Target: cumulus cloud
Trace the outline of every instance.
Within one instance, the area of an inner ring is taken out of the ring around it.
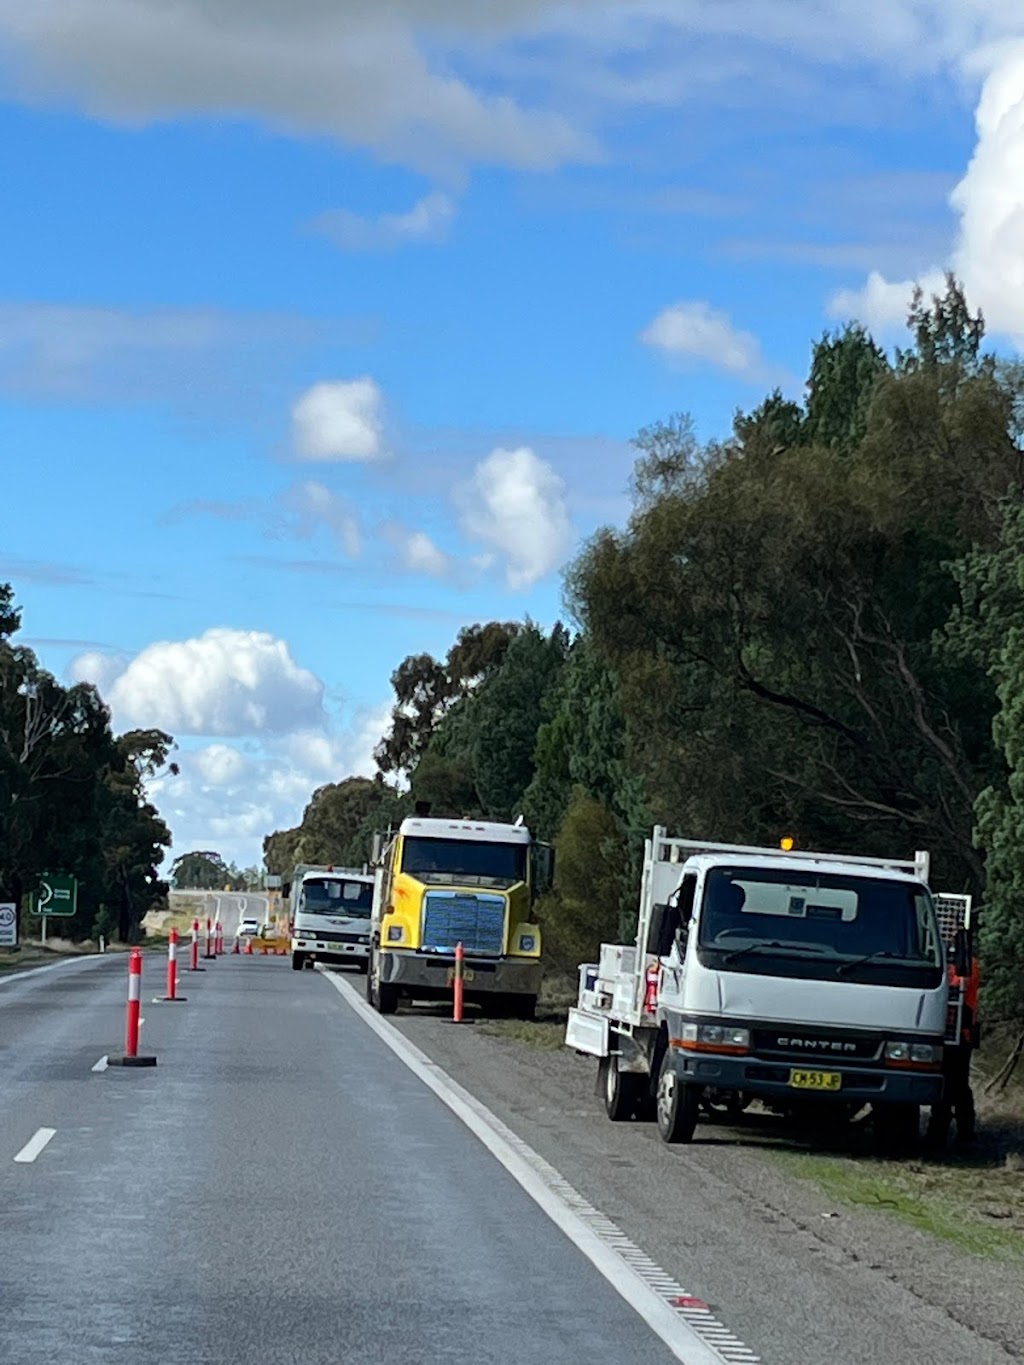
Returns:
[[[316,787],[352,775],[373,776],[376,768],[371,752],[386,728],[390,708],[365,708],[352,716],[348,724],[335,730],[307,729],[268,739],[245,751],[233,744],[215,743],[192,749],[184,747],[177,756],[179,775],[162,774],[148,785],[151,797],[172,829],[175,854],[194,848],[212,848],[242,866],[260,863],[263,837],[275,829],[295,827]]]
[[[958,218],[957,235],[949,264],[964,284],[971,305],[982,309],[991,330],[1012,338],[1018,346],[1024,346],[1024,41],[992,49],[984,58],[987,71],[975,117],[977,140],[970,166],[950,196],[950,204]],[[879,271],[872,271],[862,289],[839,291],[830,302],[830,310],[839,317],[856,317],[870,327],[884,332],[904,323],[915,280],[887,280]],[[926,293],[943,291],[943,270],[932,264],[916,277]]]
[[[466,536],[485,547],[479,567],[488,567],[497,560],[503,564],[506,583],[513,590],[526,590],[560,566],[572,543],[573,533],[567,508],[565,483],[553,468],[526,446],[514,450],[496,449],[476,467],[471,481],[456,491],[461,526]]]
[[[725,312],[712,308],[707,302],[685,301],[670,306],[657,315],[641,334],[641,341],[665,355],[680,362],[703,362],[734,375],[755,379],[763,376],[766,369],[757,337],[735,327]]]
[[[71,675],[77,680],[95,682],[110,705],[118,728],[158,726],[178,736],[236,736],[286,734],[300,728],[321,728],[325,723],[323,683],[312,673],[296,664],[285,642],[264,632],[214,628],[195,638],[182,641],[153,643],[125,664],[88,651],[71,662]]]
[[[311,461],[372,461],[383,455],[383,395],[373,379],[364,377],[349,381],[322,382],[311,386],[295,403],[292,413],[294,443],[299,457]]]
[[[445,241],[456,213],[455,202],[446,193],[434,192],[419,200],[409,211],[399,214],[383,214],[375,218],[366,218],[346,209],[327,210],[312,221],[310,227],[344,250],[355,251],[386,250],[409,244],[423,243],[436,244]]]
[[[0,0],[0,30],[22,92],[36,100],[70,101],[97,117],[132,124],[196,114],[257,119],[287,131],[327,135],[426,167],[443,157],[547,169],[592,153],[588,139],[557,112],[527,109],[507,95],[486,93],[457,76],[442,56],[434,67],[429,56],[453,45],[449,20],[472,20],[472,7],[351,0],[342,5],[321,0],[219,0],[213,7],[202,0],[50,0],[44,5]],[[503,5],[505,21],[518,19],[517,6]]]

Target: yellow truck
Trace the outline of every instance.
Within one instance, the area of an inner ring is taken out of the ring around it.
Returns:
[[[398,830],[375,839],[374,856],[375,885],[371,920],[367,999],[382,1015],[396,1012],[400,999],[434,1000],[451,998],[456,946],[463,944],[465,1001],[481,1005],[487,1014],[528,1019],[534,1015],[542,973],[541,932],[532,915],[535,898],[550,888],[553,869],[553,849],[534,840],[525,824],[418,816],[403,819]]]

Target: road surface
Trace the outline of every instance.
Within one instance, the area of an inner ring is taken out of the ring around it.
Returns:
[[[253,892],[239,893],[194,891],[171,891],[170,896],[173,909],[174,901],[185,898],[201,906],[201,916],[208,916],[214,922],[218,920],[223,924],[225,939],[230,942],[234,937],[243,918],[254,917],[262,924],[268,913],[268,899],[266,895]]]
[[[144,975],[142,1048],[159,1058],[154,1070],[92,1069],[120,1046],[126,959],[111,955],[0,985],[0,1360],[6,1365],[149,1365],[178,1359],[193,1365],[448,1362],[554,1365],[601,1360],[650,1365],[677,1359],[458,1119],[402,1064],[320,974],[293,974],[284,958],[224,957],[182,983],[186,1004],[155,1004],[164,964],[148,957]]]
[[[450,1067],[472,1087],[501,1054],[439,1020],[367,1021],[359,978],[291,972],[287,958],[226,956],[181,981],[186,1004],[158,1004],[165,964],[154,955],[145,960],[143,1049],[159,1058],[153,1070],[102,1069],[104,1056],[120,1048],[126,967],[123,955],[77,961],[0,984],[0,1361],[5,1365],[187,1365],[467,1364],[480,1365],[645,1365],[673,1360],[709,1365],[708,1340],[718,1342],[722,1360],[778,1365],[917,1365],[1003,1365],[1018,1357],[861,1266],[828,1256],[749,1195],[732,1190],[633,1130],[576,1120],[576,1140],[563,1135],[564,1099],[526,1124],[509,1104],[506,1117],[547,1159],[488,1125],[497,1120],[458,1097],[447,1077],[407,1040],[450,1030]],[[668,1313],[690,1313],[705,1335],[655,1335],[684,1273],[690,1292],[707,1296],[721,1321],[704,1320],[690,1299]],[[624,1297],[636,1271],[647,1280],[646,1293]],[[585,1191],[590,1210],[550,1167]]]

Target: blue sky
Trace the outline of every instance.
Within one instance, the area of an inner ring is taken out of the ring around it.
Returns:
[[[199,845],[251,863],[266,831],[296,822],[313,787],[369,767],[388,705],[390,672],[409,652],[444,652],[462,624],[494,618],[561,616],[561,570],[594,528],[628,516],[629,440],[640,426],[683,409],[712,437],[775,383],[799,397],[811,339],[846,316],[863,317],[885,341],[895,336],[912,283],[955,265],[1006,349],[1024,333],[1024,13],[1005,0],[394,0],[49,0],[44,7],[0,0],[0,452],[0,578],[14,582],[29,641],[58,676],[97,681],[119,725],[164,725],[180,741],[182,774],[154,786],[180,852]]]

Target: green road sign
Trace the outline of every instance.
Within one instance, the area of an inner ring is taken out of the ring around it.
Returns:
[[[75,915],[77,907],[77,880],[73,875],[45,873],[40,879],[40,885],[32,899],[30,914],[60,917],[71,917]]]

